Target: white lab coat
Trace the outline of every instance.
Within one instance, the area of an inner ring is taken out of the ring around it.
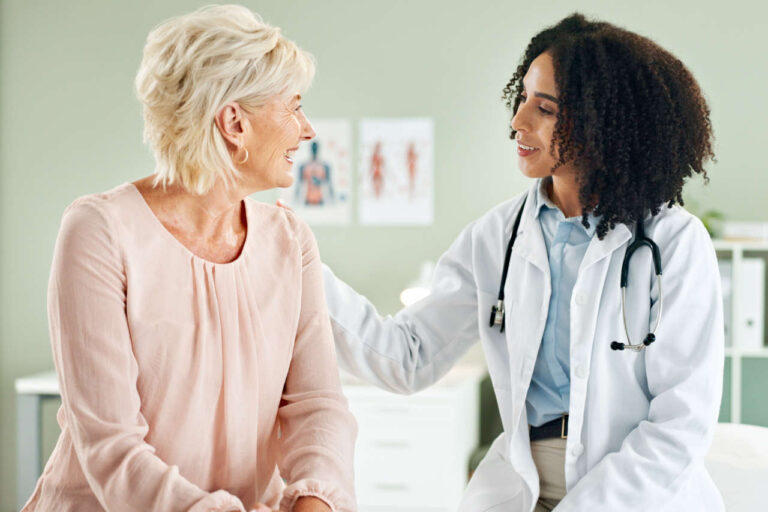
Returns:
[[[660,246],[663,269],[663,317],[656,333],[657,341],[644,352],[610,350],[611,340],[625,341],[621,312],[619,280],[621,264],[634,230],[619,224],[601,240],[594,236],[581,264],[571,298],[570,389],[569,431],[565,461],[566,495],[555,511],[623,512],[724,511],[724,502],[702,463],[709,448],[721,401],[724,337],[719,275],[713,244],[700,221],[680,207],[666,208],[645,222],[646,233]],[[532,512],[539,495],[538,473],[531,457],[525,401],[546,321],[551,287],[550,272],[544,240],[533,207],[537,184],[530,189],[512,255],[505,289],[506,331],[488,326],[491,307],[496,302],[505,251],[522,195],[501,204],[465,228],[437,264],[430,296],[390,317],[380,317],[369,302],[325,269],[326,294],[341,367],[366,380],[397,393],[412,393],[435,383],[480,338],[497,399],[504,429],[472,477],[459,512]],[[626,312],[633,343],[641,341],[654,323],[658,306],[658,291],[649,250],[641,249],[631,258]]]

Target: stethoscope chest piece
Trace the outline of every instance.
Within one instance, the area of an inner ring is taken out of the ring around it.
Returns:
[[[659,324],[662,313],[662,286],[661,279],[662,271],[660,250],[657,244],[650,238],[645,235],[643,223],[642,219],[638,219],[637,224],[635,238],[632,244],[628,247],[622,264],[620,284],[621,288],[621,297],[622,317],[627,343],[621,343],[617,341],[612,341],[610,345],[611,349],[616,351],[627,350],[638,352],[642,351],[656,341],[656,337],[655,332]],[[633,344],[630,338],[626,315],[626,292],[628,281],[629,262],[635,251],[643,246],[647,247],[651,250],[655,272],[657,280],[659,293],[658,310],[654,327],[645,337],[641,343]]]
[[[496,305],[492,306],[490,318],[489,323],[489,327],[500,326],[500,332],[504,333],[505,326],[504,300],[498,300]]]

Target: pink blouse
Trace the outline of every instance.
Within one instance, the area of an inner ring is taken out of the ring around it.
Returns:
[[[132,184],[125,184],[105,193],[80,198],[66,209],[59,232],[50,279],[48,302],[51,339],[63,401],[57,416],[62,434],[24,511],[243,511],[261,501],[289,512],[298,496],[313,495],[327,502],[334,511],[355,511],[352,464],[356,425],[341,391],[330,326],[322,288],[321,266],[315,241],[310,229],[288,210],[244,199],[248,231],[241,255],[229,264],[212,263],[194,255],[166,230]]]

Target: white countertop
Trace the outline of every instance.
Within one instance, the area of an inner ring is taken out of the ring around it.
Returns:
[[[55,371],[48,371],[19,378],[15,380],[15,389],[17,394],[59,395],[59,386],[57,376]],[[460,364],[455,367],[435,385],[439,387],[450,387],[467,379],[482,379],[487,371],[483,364]],[[371,386],[356,377],[342,371],[341,377],[343,387],[364,386]]]
[[[58,379],[55,371],[48,371],[19,378],[15,380],[15,389],[17,394],[59,395],[59,390]]]

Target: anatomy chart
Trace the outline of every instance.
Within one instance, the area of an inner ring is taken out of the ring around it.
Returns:
[[[299,216],[312,225],[345,225],[350,223],[351,213],[350,199],[351,157],[351,123],[346,120],[319,119],[311,121],[317,135],[313,140],[301,143],[300,148],[295,154],[293,167],[294,183],[288,190],[281,194],[282,198]]]
[[[366,225],[427,225],[433,223],[433,192],[434,128],[432,119],[412,118],[394,119],[368,119],[360,122],[358,179],[359,223]]]

